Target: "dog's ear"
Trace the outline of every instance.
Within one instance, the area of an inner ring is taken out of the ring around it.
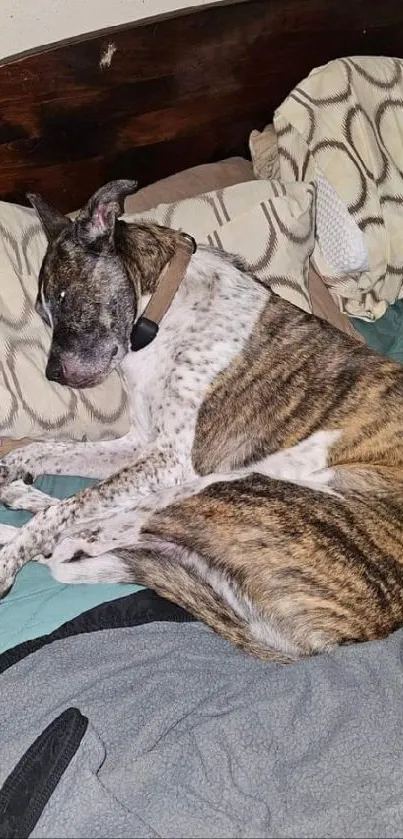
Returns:
[[[28,192],[27,197],[33,207],[36,211],[42,224],[44,231],[49,242],[53,240],[67,227],[71,225],[71,220],[65,216],[58,210],[46,202],[40,195]]]
[[[92,245],[103,242],[112,241],[114,233],[116,220],[124,212],[124,199],[135,191],[137,187],[137,182],[132,180],[119,180],[110,182],[102,187],[92,196],[76,218],[74,225],[81,242],[85,245]]]

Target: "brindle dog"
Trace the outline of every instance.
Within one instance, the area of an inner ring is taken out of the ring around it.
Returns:
[[[3,502],[40,512],[20,531],[0,534],[13,537],[0,553],[1,589],[6,592],[22,564],[35,558],[47,564],[57,579],[70,582],[115,581],[142,583],[186,608],[231,642],[263,658],[287,662],[346,643],[381,638],[403,624],[403,368],[275,296],[229,256],[201,246],[195,254],[154,341],[139,352],[130,352],[130,331],[156,287],[162,270],[178,249],[181,233],[149,224],[126,224],[119,219],[124,197],[134,189],[133,181],[107,184],[94,195],[73,223],[36,196],[32,198],[49,240],[39,279],[38,308],[54,330],[46,375],[71,387],[86,387],[101,381],[119,363],[126,379],[131,406],[131,431],[124,439],[99,443],[39,443],[7,455],[1,469]],[[58,503],[23,483],[46,471],[100,477],[100,484]]]

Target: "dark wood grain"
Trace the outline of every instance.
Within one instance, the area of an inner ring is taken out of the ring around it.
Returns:
[[[23,202],[26,190],[39,190],[66,211],[78,207],[102,182],[115,177],[136,177],[142,186],[188,166],[219,159],[229,155],[247,153],[248,134],[253,127],[263,127],[291,88],[313,68],[335,57],[350,54],[402,55],[403,33],[403,0],[252,0],[240,3],[221,5],[159,21],[123,28],[106,35],[96,35],[0,65],[0,198]],[[110,41],[117,47],[109,68],[100,69],[100,59]]]

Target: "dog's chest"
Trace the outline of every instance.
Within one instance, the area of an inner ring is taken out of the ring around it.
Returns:
[[[216,377],[227,367],[240,351],[249,337],[267,296],[249,280],[239,286],[238,272],[232,277],[232,265],[228,270],[229,277],[220,278],[214,289],[200,277],[193,275],[183,285],[162,322],[157,337],[149,346],[137,353],[130,353],[124,361],[123,370],[128,388],[131,407],[131,422],[145,444],[161,435],[182,441],[190,448],[194,436],[197,416],[207,390]]]
[[[236,352],[237,341],[228,339],[224,330],[216,332],[213,338],[206,330],[190,331],[178,322],[172,330],[165,325],[151,347],[133,355],[125,364],[125,375],[129,390],[131,421],[145,444],[162,434],[177,439],[178,435],[193,438],[197,415],[205,393],[212,381],[230,362]]]

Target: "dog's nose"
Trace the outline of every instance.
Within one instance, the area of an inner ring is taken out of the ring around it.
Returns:
[[[64,371],[63,366],[59,358],[54,356],[49,358],[46,368],[46,378],[51,381],[54,381],[61,384],[65,384],[65,375]]]

